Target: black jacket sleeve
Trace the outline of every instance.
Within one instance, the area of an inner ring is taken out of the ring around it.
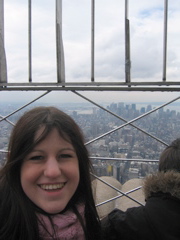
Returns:
[[[141,239],[142,226],[144,226],[145,218],[144,220],[143,213],[143,207],[133,207],[135,208],[131,208],[124,212],[119,209],[115,209],[106,217],[101,221],[103,235],[103,239],[106,240],[141,240],[142,238]]]
[[[102,219],[101,223],[102,227],[103,236],[103,240],[123,240],[122,226],[122,222],[124,221],[125,216],[125,212],[122,211],[118,209],[114,209],[109,215]]]

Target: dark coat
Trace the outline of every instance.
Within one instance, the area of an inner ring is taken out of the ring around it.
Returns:
[[[128,209],[124,212],[118,209],[116,209],[110,213],[107,217],[102,220],[102,227],[104,238],[104,240],[180,240],[180,173],[170,172],[164,173],[158,173],[154,175],[147,177],[144,184],[144,190],[146,202],[145,206],[135,207]]]

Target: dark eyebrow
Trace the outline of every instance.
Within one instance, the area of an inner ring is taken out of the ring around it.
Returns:
[[[36,152],[43,152],[43,150],[35,149],[33,149],[30,153],[30,154]]]
[[[76,152],[74,148],[72,147],[73,148],[69,147],[67,147],[59,149],[59,152],[68,150],[71,151]],[[36,150],[36,146],[30,153],[37,152],[43,152],[45,151],[37,148]]]
[[[60,149],[60,151],[66,151],[67,150],[75,152],[75,149],[73,148],[68,148],[70,147],[66,148]]]

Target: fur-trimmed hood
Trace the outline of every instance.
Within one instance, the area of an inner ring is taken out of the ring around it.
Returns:
[[[143,187],[145,198],[146,199],[152,195],[152,193],[156,193],[160,192],[172,194],[170,195],[179,199],[180,199],[180,173],[172,171],[167,171],[169,172],[159,172],[155,174],[149,176],[145,178],[144,182]]]

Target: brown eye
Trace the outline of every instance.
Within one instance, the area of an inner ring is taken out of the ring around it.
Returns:
[[[61,153],[60,158],[71,158],[73,156],[70,154],[62,154]]]
[[[35,156],[30,157],[30,160],[42,160],[43,158],[43,156],[39,155]]]

